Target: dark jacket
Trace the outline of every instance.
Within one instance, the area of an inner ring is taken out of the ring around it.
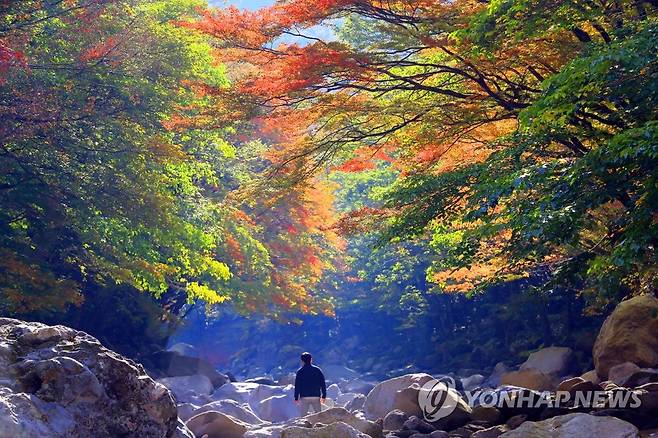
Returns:
[[[297,400],[301,397],[317,397],[326,398],[326,384],[324,375],[319,367],[312,365],[305,365],[297,371],[295,382],[295,400]]]

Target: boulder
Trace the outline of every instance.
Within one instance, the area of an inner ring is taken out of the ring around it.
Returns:
[[[423,434],[428,434],[434,431],[435,427],[423,420],[415,416],[411,416],[403,425],[403,429],[410,430],[414,430],[419,432]]]
[[[245,382],[248,383],[255,383],[263,385],[274,386],[278,385],[277,384],[272,378],[266,376],[263,376],[254,378],[246,379]]]
[[[580,377],[585,380],[597,384],[601,383],[601,380],[596,371],[597,370],[592,370],[582,374]]]
[[[195,375],[191,376],[185,376],[161,378],[156,381],[165,386],[175,395],[177,402],[182,403],[191,401],[196,397],[202,395],[209,396],[213,390],[213,383],[204,375]]]
[[[395,404],[397,392],[407,389],[415,385],[418,389],[427,382],[434,379],[431,375],[419,373],[420,374],[409,374],[387,380],[376,385],[368,394],[364,403],[364,407],[366,418],[373,420],[384,417],[389,412],[397,408]],[[409,413],[411,415],[416,413],[419,408],[416,402],[416,411]]]
[[[317,413],[305,416],[304,419],[308,421],[313,425],[320,423],[325,425],[332,424],[336,422],[341,422],[349,425],[361,432],[365,433],[371,437],[376,438],[382,437],[382,426],[374,422],[366,420],[363,416],[352,413],[343,408],[336,407]]]
[[[142,366],[102,346],[99,341],[86,333],[62,326],[52,326],[0,317],[0,436],[27,438],[54,437],[129,436],[168,437],[177,433],[178,423],[176,408],[172,395],[166,388],[149,377]]]
[[[337,384],[332,384],[327,387],[327,397],[332,399],[336,399],[340,396],[342,392]]]
[[[625,438],[639,438],[639,432],[637,428],[628,422],[612,417],[595,416],[583,413],[575,413],[566,415],[554,417],[543,421],[535,422],[525,422],[514,430],[502,434],[501,437],[508,438],[525,438],[529,437],[540,438],[606,437]]]
[[[484,376],[480,374],[475,374],[468,377],[460,379],[462,387],[466,390],[471,390],[477,387],[482,384],[485,380]]]
[[[593,349],[593,357],[596,370],[599,376],[606,378],[611,367],[624,362],[632,362],[641,367],[654,367],[658,365],[658,299],[648,295],[642,295],[630,299],[619,304],[605,321],[600,330]]]
[[[637,387],[649,383],[653,383],[658,382],[658,371],[654,369],[641,369],[628,376],[623,382],[623,386],[631,388]]]
[[[211,411],[220,412],[250,425],[259,425],[267,423],[257,416],[248,404],[241,404],[233,400],[218,400],[194,409],[192,415],[188,415],[187,419],[204,412]],[[179,405],[179,417],[185,419],[181,407]]]
[[[366,399],[366,396],[362,394],[356,394],[352,400],[346,403],[344,407],[349,411],[361,410],[362,409]]]
[[[384,417],[383,422],[383,429],[391,431],[401,429],[409,417],[409,416],[400,410],[397,409],[390,412]]]
[[[309,428],[294,426],[283,429],[280,436],[282,438],[368,438],[368,435],[362,433],[347,424],[340,422],[336,422],[322,427]]]
[[[207,438],[242,438],[248,429],[248,425],[228,415],[215,411],[207,411],[193,417],[186,422],[186,426],[193,432],[196,437],[203,437],[207,435]]]
[[[530,354],[526,362],[521,365],[520,370],[537,370],[544,374],[558,377],[566,375],[571,369],[573,362],[573,352],[570,348],[564,347],[547,347],[539,350]]]
[[[291,426],[283,424],[279,424],[277,425],[272,425],[253,429],[245,433],[244,438],[280,438],[282,431],[287,427]]]
[[[410,387],[399,390],[394,394],[393,403],[394,408],[402,411],[411,416],[423,417],[423,413],[419,403],[419,393],[421,388],[416,383]]]
[[[607,380],[613,382],[618,385],[623,386],[626,380],[632,375],[636,372],[640,370],[640,367],[635,364],[631,362],[625,362],[612,366],[609,370],[607,376],[609,376]]]
[[[274,422],[283,422],[299,416],[299,408],[294,403],[294,398],[290,395],[276,395],[260,401],[254,407],[255,410],[260,418],[267,421]]]
[[[483,383],[483,385],[494,388],[498,387],[501,383],[500,381],[503,375],[511,371],[507,365],[502,362],[498,362],[494,367],[492,373]]]
[[[218,372],[211,364],[204,360],[197,357],[190,357],[182,355],[175,351],[161,351],[148,356],[143,359],[144,364],[149,371],[149,374],[157,378],[187,376],[203,374],[211,381],[214,388],[218,388],[229,381],[227,376]]]
[[[281,395],[287,392],[292,392],[292,386],[282,387],[277,386],[261,385],[256,383],[236,382],[231,382],[224,385],[212,393],[211,398],[214,400],[223,400],[228,399],[236,401],[240,403],[249,403],[254,408],[261,401],[275,395]]]
[[[339,406],[345,407],[347,404],[351,403],[356,399],[361,398],[365,401],[365,397],[363,394],[349,393],[343,393],[338,396],[335,400],[335,404]]]
[[[339,386],[342,392],[360,393],[366,395],[375,387],[376,383],[365,381],[361,379],[356,379],[349,381],[340,383]]]
[[[528,369],[520,371],[513,371],[502,375],[500,381],[500,385],[508,385],[535,390],[540,391],[549,390],[553,390],[557,387],[557,382],[555,378],[549,375],[545,374],[538,370]]]
[[[562,381],[557,387],[557,391],[569,391],[573,386],[577,384],[586,382],[586,380],[580,377],[574,377]]]

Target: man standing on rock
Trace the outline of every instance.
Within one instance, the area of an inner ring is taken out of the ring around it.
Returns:
[[[312,365],[312,355],[306,352],[301,355],[301,359],[303,366],[296,372],[295,387],[295,403],[300,407],[300,416],[304,417],[312,406],[314,413],[319,413],[321,410],[321,404],[324,404],[326,399],[326,386],[324,374],[319,367]]]

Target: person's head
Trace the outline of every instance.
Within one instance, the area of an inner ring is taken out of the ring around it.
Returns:
[[[306,365],[310,365],[312,361],[312,356],[310,353],[306,352],[304,352],[301,356],[301,361]]]

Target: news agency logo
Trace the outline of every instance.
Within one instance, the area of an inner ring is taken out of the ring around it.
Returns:
[[[424,419],[429,422],[435,422],[452,414],[456,408],[461,399],[460,394],[456,391],[454,378],[446,377],[439,380],[433,379],[424,384],[420,389],[418,395],[419,405],[423,413]]]
[[[463,396],[456,390],[455,380],[449,377],[443,377],[439,379],[433,379],[425,383],[420,389],[418,395],[418,401],[425,420],[431,423],[446,417],[453,413],[459,404],[467,405],[472,408],[476,406],[504,408],[543,408],[580,407],[598,409],[635,409],[641,405],[641,400],[638,392],[630,390],[594,391],[537,391],[516,387],[493,389],[479,389],[471,391],[464,391]]]

